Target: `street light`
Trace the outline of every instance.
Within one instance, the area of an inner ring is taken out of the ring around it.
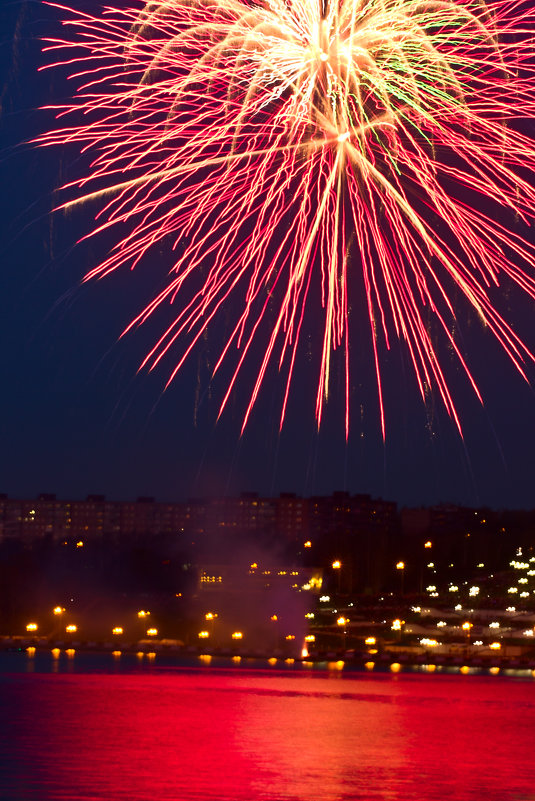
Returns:
[[[337,572],[337,591],[340,595],[341,587],[341,573],[342,563],[339,559],[332,561],[332,569]]]
[[[346,643],[346,636],[347,634],[346,627],[350,620],[342,615],[338,618],[336,622],[338,627],[343,628],[342,635],[342,645],[345,651]]]
[[[403,597],[404,591],[404,576],[405,564],[403,561],[399,561],[396,565],[396,570],[400,571],[401,579],[401,594]]]

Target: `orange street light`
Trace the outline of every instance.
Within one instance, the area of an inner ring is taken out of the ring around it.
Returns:
[[[404,577],[405,565],[404,561],[400,561],[396,564],[396,568],[399,572],[400,570],[401,584],[401,596],[405,595],[404,594]]]

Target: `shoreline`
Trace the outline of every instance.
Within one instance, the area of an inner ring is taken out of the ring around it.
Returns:
[[[487,671],[508,670],[529,672],[535,677],[535,658],[508,657],[504,655],[478,658],[467,656],[436,654],[422,654],[418,655],[399,653],[393,654],[386,652],[374,654],[350,651],[311,652],[307,655],[265,651],[260,649],[204,649],[193,646],[163,644],[157,641],[152,644],[120,642],[100,642],[49,640],[20,637],[2,637],[0,641],[0,653],[18,653],[27,652],[31,656],[48,652],[58,656],[62,653],[72,657],[75,653],[114,656],[162,657],[179,660],[186,659],[219,659],[236,663],[242,660],[266,661],[271,664],[292,664],[318,667],[324,665],[360,670],[384,670],[399,673],[403,668],[431,672],[442,669],[473,670]]]

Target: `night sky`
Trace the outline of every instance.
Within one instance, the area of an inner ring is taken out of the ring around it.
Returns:
[[[302,495],[329,494],[335,490],[365,493],[413,506],[441,502],[523,508],[535,508],[535,399],[533,391],[519,376],[473,314],[460,307],[457,311],[465,349],[485,400],[481,408],[455,364],[446,367],[465,431],[464,443],[438,403],[423,406],[402,349],[396,344],[384,359],[387,425],[387,443],[382,442],[369,340],[352,339],[351,435],[345,443],[343,415],[343,384],[336,371],[324,424],[318,434],[313,416],[319,359],[315,361],[312,335],[310,353],[304,353],[296,376],[285,428],[278,432],[282,382],[273,370],[243,437],[239,432],[255,372],[245,373],[220,421],[216,420],[228,373],[210,385],[209,368],[216,355],[220,328],[207,337],[169,389],[163,392],[171,364],[149,375],[136,370],[158,332],[158,324],[118,339],[123,329],[166,279],[167,253],[132,273],[127,270],[103,281],[81,285],[81,277],[105,255],[107,242],[95,239],[75,247],[76,240],[91,229],[93,209],[50,214],[60,197],[55,190],[65,181],[85,174],[88,161],[74,150],[40,150],[24,143],[52,125],[52,114],[37,109],[68,94],[70,88],[63,73],[36,72],[45,62],[38,36],[59,32],[58,12],[33,2],[4,2],[0,11],[1,57],[0,109],[2,205],[0,335],[2,358],[0,491],[15,497],[32,497],[41,492],[54,492],[65,500],[99,492],[117,500],[152,494],[159,501],[254,490],[267,495],[289,490]],[[515,329],[534,348],[533,304],[506,288],[496,298],[504,314],[515,320]]]

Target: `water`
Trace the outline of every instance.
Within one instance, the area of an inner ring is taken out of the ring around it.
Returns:
[[[240,668],[191,661],[190,665],[165,664],[159,655],[154,660],[84,654],[55,659],[48,652],[30,659],[24,654],[0,654],[0,798],[4,801],[147,801],[216,799],[220,801],[371,801],[535,801],[535,681],[481,675],[354,672],[242,661]]]

